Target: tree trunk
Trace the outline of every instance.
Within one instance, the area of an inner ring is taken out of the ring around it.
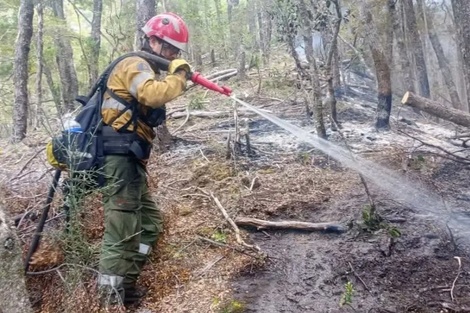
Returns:
[[[70,111],[74,109],[74,100],[78,94],[78,81],[76,71],[74,65],[73,50],[68,36],[63,36],[64,29],[56,28],[55,41],[57,49],[56,61],[59,69],[59,73],[61,84],[61,91],[63,103],[63,107],[66,111]],[[55,0],[52,2],[54,14],[63,23],[63,27],[66,27],[66,22],[63,5],[63,0]]]
[[[413,0],[403,0],[404,10],[406,19],[406,23],[410,38],[411,49],[415,58],[416,74],[418,82],[418,86],[419,94],[425,97],[430,98],[430,89],[427,70],[423,48],[422,42],[420,36],[417,25],[416,16],[414,11]]]
[[[451,101],[453,107],[457,109],[464,110],[458,94],[456,85],[452,76],[452,73],[447,58],[445,57],[443,49],[434,27],[434,23],[433,19],[434,17],[428,8],[425,15],[427,24],[429,38],[433,47],[435,53],[438,61],[439,67],[441,71],[446,85],[448,90]]]
[[[237,0],[227,0],[227,12],[229,27],[229,36],[231,51],[234,57],[238,56],[240,52],[239,45],[244,43],[244,38],[243,38],[246,22],[242,20],[241,8],[238,7],[239,1]]]
[[[41,0],[40,0],[36,6],[38,27],[37,32],[36,48],[37,60],[36,86],[36,103],[31,110],[31,123],[32,129],[37,129],[38,125],[40,125],[42,121],[42,115],[41,111],[42,101],[42,87],[43,65],[43,32],[44,28],[43,11],[43,5]]]
[[[43,62],[43,69],[49,89],[52,95],[56,110],[59,114],[62,111],[61,106],[60,92],[59,88],[55,85],[51,70],[50,69],[45,62],[44,64]]]
[[[141,29],[150,18],[156,15],[156,0],[136,0],[135,5],[136,3],[136,29],[134,41],[134,50],[138,50],[142,47],[140,42],[141,38],[144,34]]]
[[[258,25],[259,45],[262,57],[263,63],[265,66],[269,66],[270,51],[270,47],[272,28],[272,21],[270,17],[266,11],[266,5],[263,1],[257,0],[257,17]]]
[[[233,15],[233,7],[234,5],[232,0],[227,0],[227,14],[229,25],[232,21]]]
[[[406,92],[402,99],[402,103],[413,107],[433,115],[440,118],[450,121],[461,126],[470,127],[470,114],[463,112],[463,111],[444,106],[444,105],[423,97],[421,97],[410,92]]]
[[[248,24],[248,30],[249,34],[256,34],[257,32],[257,27],[256,18],[257,20],[256,9],[255,4],[256,4],[254,0],[251,0],[246,2],[246,12],[247,16],[246,16]],[[254,47],[257,49],[260,47]]]
[[[333,68],[333,63],[334,57],[337,53],[338,48],[337,47],[338,35],[340,30],[342,17],[341,9],[338,3],[334,2],[336,13],[336,20],[334,24],[334,29],[332,35],[330,48],[328,52],[327,60],[325,69],[326,73],[328,86],[327,87],[327,95],[325,105],[329,105],[331,117],[334,123],[338,124],[337,115],[337,110],[336,106],[337,102],[334,90],[334,78],[333,80],[335,74]]]
[[[317,132],[317,136],[321,138],[326,139],[326,135],[325,122],[323,116],[323,104],[321,91],[320,80],[318,73],[317,63],[313,54],[312,39],[312,35],[308,36],[304,36],[305,50],[309,64],[310,70],[310,81],[312,85],[313,91],[313,107],[315,122],[315,128]]]
[[[405,37],[402,26],[405,26],[400,24],[400,20],[398,16],[395,4],[397,2],[393,1],[393,3],[389,6],[394,33],[397,45],[397,48],[399,56],[399,61],[403,77],[403,82],[405,90],[414,91],[414,87],[411,63],[408,56],[406,47],[405,42]]]
[[[467,100],[470,99],[470,6],[468,0],[451,0],[454,17],[454,21],[458,36],[458,40],[459,48],[462,59],[462,71],[465,78],[465,84],[466,88]]]
[[[21,0],[18,22],[18,33],[15,45],[14,68],[14,75],[13,79],[15,88],[14,89],[14,100],[13,127],[11,141],[14,142],[18,142],[25,138],[27,130],[28,110],[28,63],[28,59],[33,31],[33,25],[34,5],[32,0]]]
[[[238,77],[240,80],[244,80],[246,77],[246,70],[245,72],[246,64],[246,53],[244,47],[242,46],[241,48],[239,65],[238,72]]]
[[[93,17],[91,27],[90,42],[91,40],[91,52],[89,60],[90,62],[90,68],[89,87],[91,88],[95,82],[98,78],[99,74],[99,60],[101,41],[101,25],[102,9],[103,5],[102,0],[93,0]]]
[[[218,25],[222,25],[222,18],[221,5],[220,0],[214,0],[214,1],[216,12],[217,19]]]
[[[363,5],[362,10],[362,14],[364,18],[367,36],[366,37],[367,43],[371,52],[376,72],[378,92],[378,99],[376,123],[375,124],[376,129],[389,129],[389,123],[392,101],[392,93],[390,69],[384,49],[381,46],[376,27],[372,18],[372,14]]]
[[[299,14],[303,15],[302,22],[303,34],[303,38],[305,49],[306,57],[309,63],[309,71],[310,81],[312,86],[313,92],[315,128],[319,137],[325,139],[327,138],[326,134],[326,130],[324,121],[322,96],[320,83],[318,69],[314,55],[312,42],[314,41],[312,37],[313,31],[309,17],[313,15],[308,14],[306,5],[303,0],[299,2],[301,3],[300,10],[304,12]]]
[[[393,11],[395,10],[395,6],[396,0],[388,0],[386,5],[387,15],[386,13],[385,33],[384,31],[385,37],[385,45],[384,50],[387,60],[388,64],[393,64],[393,38],[394,40],[393,31]]]
[[[6,219],[6,215],[4,203],[0,203],[0,296],[0,312],[5,313],[32,313],[31,305],[28,296],[23,275],[24,271],[24,267],[21,256],[21,243],[16,234],[14,228],[9,226],[10,224]],[[4,199],[3,194],[1,199]]]

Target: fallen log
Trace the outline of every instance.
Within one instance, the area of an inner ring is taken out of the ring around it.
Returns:
[[[343,226],[336,222],[331,222],[315,223],[296,221],[268,221],[254,218],[242,217],[238,217],[235,221],[236,224],[240,226],[249,226],[257,228],[258,230],[263,229],[288,229],[310,231],[321,231],[334,232],[341,233],[347,231]]]
[[[446,107],[432,100],[417,95],[413,93],[408,91],[404,95],[401,101],[402,104],[411,106],[435,116],[465,127],[470,127],[470,114],[463,111],[448,107]]]

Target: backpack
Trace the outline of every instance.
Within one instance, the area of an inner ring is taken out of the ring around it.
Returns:
[[[62,131],[60,135],[55,137],[47,144],[46,151],[48,163],[61,170],[80,171],[98,170],[103,167],[105,155],[112,154],[133,154],[139,159],[145,159],[150,155],[151,145],[139,137],[136,132],[137,126],[137,120],[146,118],[139,115],[137,111],[138,105],[137,100],[128,102],[114,94],[106,85],[110,74],[116,65],[125,58],[132,56],[143,56],[142,52],[131,52],[116,59],[105,69],[87,96],[80,96],[75,99],[84,106],[74,119],[81,125],[81,131],[75,132]],[[116,131],[111,127],[104,124],[102,120],[101,112],[104,96],[106,92],[116,100],[123,104],[124,108],[110,124],[128,110],[132,111],[132,118],[120,129],[123,131]],[[150,117],[155,124],[161,124],[165,118],[165,109],[153,109]],[[134,132],[129,132],[126,128],[134,122]]]

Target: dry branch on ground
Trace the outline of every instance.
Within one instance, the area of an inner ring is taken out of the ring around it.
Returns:
[[[341,232],[345,231],[344,227],[337,222],[331,222],[315,223],[296,221],[268,221],[254,218],[242,217],[238,217],[235,221],[236,224],[240,226],[250,226],[255,227],[258,229],[290,229],[294,230],[317,231],[326,231]]]

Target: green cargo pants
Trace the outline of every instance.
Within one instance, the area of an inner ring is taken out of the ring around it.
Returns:
[[[105,158],[104,171],[106,184],[103,190],[103,198],[105,217],[105,228],[99,266],[100,275],[99,284],[125,288],[134,285],[147,259],[151,247],[155,244],[159,234],[162,230],[162,214],[148,191],[145,168],[133,156],[111,155]]]

